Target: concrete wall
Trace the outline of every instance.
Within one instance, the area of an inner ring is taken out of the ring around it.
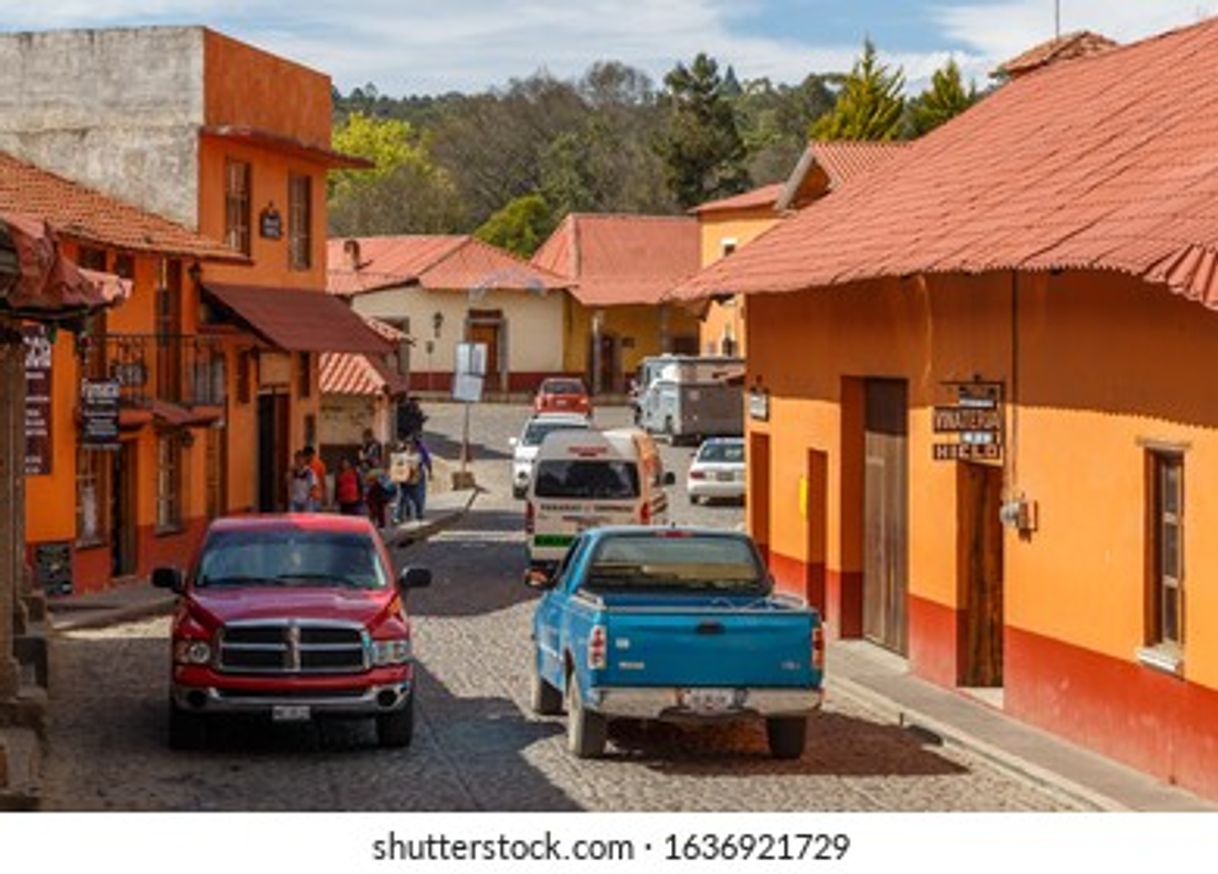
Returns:
[[[204,122],[204,29],[198,28],[157,27],[0,34],[0,149],[191,227],[197,227],[198,127]]]

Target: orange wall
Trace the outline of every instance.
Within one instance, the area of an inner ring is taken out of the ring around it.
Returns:
[[[701,238],[701,265],[705,267],[722,258],[724,242],[733,239],[737,248],[743,246],[777,223],[779,217],[771,206],[746,210],[715,211],[699,215]],[[737,354],[744,355],[746,350],[745,310],[744,299],[738,297],[726,304],[710,302],[700,328],[700,351],[704,354],[718,354],[722,349],[722,341],[729,330],[737,345]]]
[[[633,347],[621,349],[620,372],[630,378],[643,358],[662,354],[661,331],[662,318],[660,305],[630,305],[604,308],[602,332],[633,340]],[[564,368],[565,372],[581,374],[588,371],[592,311],[572,298],[568,298]],[[697,336],[698,324],[696,317],[680,306],[667,306],[668,337]]]

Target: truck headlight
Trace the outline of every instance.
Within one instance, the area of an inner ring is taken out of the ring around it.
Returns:
[[[209,663],[212,657],[211,647],[206,641],[198,640],[181,640],[174,643],[174,662],[181,664],[203,665]]]
[[[372,659],[373,665],[379,667],[403,664],[411,660],[411,643],[409,638],[402,638],[398,639],[372,641]]]

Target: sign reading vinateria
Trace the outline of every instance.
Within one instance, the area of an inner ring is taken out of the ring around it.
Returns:
[[[937,442],[932,445],[933,459],[937,461],[964,461],[997,462],[1003,459],[1003,432],[1004,426],[1003,387],[1001,383],[976,380],[972,382],[954,382],[945,384],[956,396],[956,404],[936,406],[933,411],[932,425],[934,433],[957,435],[957,442]]]

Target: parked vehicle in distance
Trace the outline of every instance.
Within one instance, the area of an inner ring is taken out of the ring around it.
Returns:
[[[611,524],[662,525],[667,521],[668,499],[664,487],[676,481],[671,473],[665,473],[657,446],[650,436],[634,427],[603,432],[561,430],[546,435],[539,448],[527,494],[525,521],[529,568],[553,569],[565,556],[569,546],[583,530]]]
[[[692,460],[687,476],[687,493],[691,503],[715,499],[744,500],[746,485],[745,445],[743,438],[712,438],[703,442]]]
[[[311,514],[228,518],[213,522],[188,573],[162,567],[153,572],[153,585],[174,591],[179,597],[172,624],[169,741],[174,748],[193,748],[205,743],[208,720],[227,717],[251,717],[278,722],[363,717],[374,719],[380,744],[393,747],[407,747],[412,740],[414,687],[410,621],[403,604],[408,590],[428,586],[432,575],[426,569],[408,568],[395,580],[386,548],[370,522],[362,517]]]
[[[743,359],[666,356],[657,359],[646,359],[639,372],[651,380],[637,394],[636,422],[650,433],[667,435],[673,443],[690,442],[714,436],[742,436],[744,429]]]
[[[566,710],[568,749],[579,758],[602,755],[610,721],[627,719],[683,722],[764,719],[772,756],[798,759],[805,746],[808,716],[822,704],[824,636],[819,615],[795,600],[772,594],[772,580],[752,540],[742,533],[682,528],[605,527],[582,534],[555,573],[531,572],[528,583],[545,591],[532,620],[535,652],[530,703],[539,715],[554,715]]]
[[[540,445],[546,436],[554,431],[567,430],[587,431],[592,427],[589,419],[585,415],[565,413],[563,414],[547,413],[534,416],[526,422],[519,437],[510,438],[509,443],[513,449],[512,468],[512,482],[513,496],[518,499],[524,498],[527,493],[532,474],[533,467]]]
[[[593,412],[591,399],[582,381],[574,378],[553,377],[543,380],[534,399],[534,413],[577,413],[591,418]]]

